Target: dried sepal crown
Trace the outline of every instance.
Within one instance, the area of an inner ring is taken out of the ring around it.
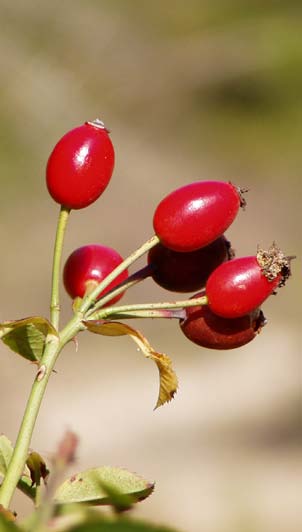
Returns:
[[[287,280],[291,274],[290,263],[294,256],[286,256],[283,252],[277,245],[275,240],[268,250],[264,250],[258,246],[257,253],[257,260],[261,268],[263,274],[269,281],[273,281],[276,277],[281,276],[278,286],[280,287],[284,286]]]

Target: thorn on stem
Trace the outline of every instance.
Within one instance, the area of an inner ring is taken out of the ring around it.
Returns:
[[[45,365],[44,364],[40,366],[37,373],[36,380],[39,382],[43,379],[46,373],[46,369],[47,369]]]

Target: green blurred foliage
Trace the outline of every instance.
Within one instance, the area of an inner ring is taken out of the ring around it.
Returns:
[[[39,85],[43,93],[47,84],[68,85],[60,98],[66,98],[65,92],[74,91],[70,104],[79,99],[92,107],[101,99],[103,107],[144,135],[158,135],[161,140],[168,137],[170,143],[187,140],[196,151],[202,146],[204,151],[214,156],[218,152],[227,159],[236,156],[246,157],[248,150],[252,150],[259,161],[272,156],[280,159],[280,150],[288,153],[287,162],[290,166],[301,162],[300,151],[302,68],[301,1],[215,1],[160,2],[118,1],[56,2],[38,7],[35,1],[28,0],[23,6],[3,1],[0,8],[3,29],[2,40],[6,40],[7,51],[12,55],[11,68],[13,76],[6,78],[0,113],[2,122],[8,134],[2,147],[11,161],[16,145],[21,158],[22,150],[28,150],[28,145],[12,138],[16,124],[11,124],[14,98],[25,107],[30,103],[16,94],[18,79],[23,78],[16,68],[19,60],[21,69],[27,65],[38,79],[32,81],[32,92],[39,99]],[[50,103],[45,93],[44,105],[46,114]]]

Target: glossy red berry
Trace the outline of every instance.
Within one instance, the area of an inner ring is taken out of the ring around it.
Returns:
[[[233,257],[233,253],[230,243],[223,235],[209,245],[195,251],[184,253],[171,250],[160,243],[150,250],[148,256],[148,262],[151,269],[151,275],[154,281],[160,286],[167,290],[178,292],[192,292],[204,287],[207,279],[212,271],[221,263]]]
[[[102,194],[109,182],[114,168],[114,149],[107,130],[101,121],[97,120],[93,122],[88,122],[66,133],[55,146],[48,160],[46,172],[47,187],[50,194],[56,202],[70,209],[81,209],[93,203]]]
[[[184,252],[193,251],[209,244],[223,234],[236,217],[239,207],[245,205],[239,189],[229,182],[207,181],[199,181],[184,186],[172,192],[160,202],[155,211],[153,221],[154,230],[163,245],[175,251]]]
[[[261,310],[257,309],[239,318],[229,319],[220,317],[214,314],[207,305],[186,308],[186,318],[180,321],[180,326],[182,331],[189,340],[200,346],[211,349],[224,350],[238,348],[248,343],[255,338],[265,324],[266,321]],[[204,295],[204,291],[195,295],[194,298]]]
[[[99,283],[107,277],[123,260],[117,251],[109,247],[96,244],[94,245],[86,245],[75,250],[68,258],[64,266],[63,277],[64,285],[66,290],[73,300],[78,297],[83,297],[86,291],[88,284],[92,281]],[[128,277],[128,271],[124,270],[100,295],[99,298],[123,281]],[[113,304],[122,297],[123,293],[110,300],[106,305]]]
[[[251,256],[234,259],[228,262],[221,264],[210,276],[206,284],[206,293],[210,309],[217,315],[227,318],[236,318],[244,315],[259,307],[268,296],[273,293],[278,286],[282,286],[290,274],[290,260],[274,245],[267,251],[259,250],[256,256]]]

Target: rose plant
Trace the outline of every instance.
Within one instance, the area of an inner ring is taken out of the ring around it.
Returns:
[[[15,445],[4,435],[0,435],[0,532],[34,531],[99,532],[168,532],[167,528],[135,520],[127,510],[150,495],[154,488],[154,484],[124,469],[106,466],[88,470],[66,478],[68,466],[73,462],[78,442],[75,434],[67,432],[63,437],[49,465],[37,451],[30,451],[30,443],[42,400],[57,360],[66,344],[83,332],[91,332],[103,336],[129,336],[138,346],[145,357],[155,362],[159,371],[159,391],[155,408],[171,401],[179,383],[170,358],[154,349],[142,333],[124,321],[133,318],[174,318],[186,338],[202,347],[223,350],[236,348],[245,345],[256,337],[266,322],[260,306],[278,287],[283,286],[290,274],[290,259],[274,244],[266,251],[259,248],[255,256],[236,258],[224,233],[236,217],[240,208],[245,206],[244,191],[230,182],[212,181],[198,181],[174,190],[160,202],[155,210],[153,224],[155,234],[125,259],[115,250],[98,243],[84,246],[72,251],[61,273],[61,258],[65,231],[71,210],[81,210],[96,201],[110,182],[114,165],[114,150],[108,131],[100,120],[94,120],[70,131],[59,140],[49,158],[46,170],[46,184],[51,196],[60,206],[53,257],[50,309],[50,317],[33,316],[0,323],[0,338],[6,346],[36,366],[35,376]],[[116,305],[129,288],[149,277],[167,291],[183,293],[199,291],[192,296],[174,301]],[[25,521],[18,520],[11,501],[16,488],[20,490],[34,503],[34,511]],[[73,300],[71,319],[60,328],[60,297],[59,290],[61,275],[66,290]],[[143,254],[147,255],[146,266],[132,273],[128,270]],[[97,507],[106,505],[112,509],[111,514],[101,512]]]

